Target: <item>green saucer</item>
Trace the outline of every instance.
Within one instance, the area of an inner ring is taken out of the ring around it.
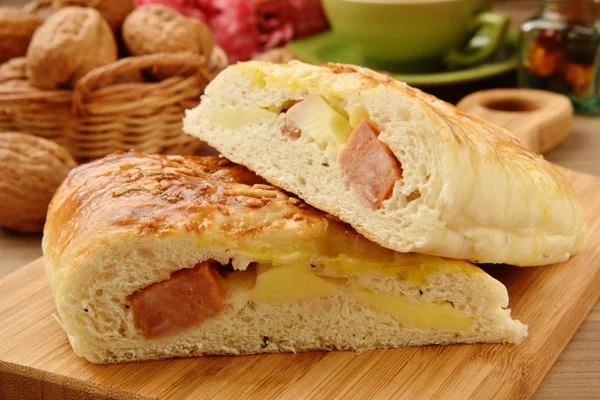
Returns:
[[[504,44],[488,62],[469,68],[459,70],[409,74],[387,71],[397,79],[411,85],[418,86],[448,85],[485,79],[515,69],[518,63],[518,34],[510,31],[506,36]],[[331,32],[327,32],[289,43],[288,48],[302,61],[314,64],[323,64],[329,62],[352,64],[379,69],[365,61],[360,53]]]

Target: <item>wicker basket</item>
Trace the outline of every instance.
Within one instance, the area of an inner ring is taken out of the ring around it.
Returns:
[[[46,91],[33,88],[26,81],[0,82],[0,131],[16,131],[28,133],[50,139],[64,146],[79,160],[87,160],[101,157],[119,149],[126,150],[133,148],[150,153],[164,153],[175,147],[180,147],[193,140],[182,132],[182,121],[184,110],[197,105],[206,85],[227,63],[226,54],[217,47],[210,59],[191,53],[158,54],[136,57],[128,57],[92,71],[79,80],[74,90],[62,90]],[[123,76],[152,68],[162,68],[177,72],[173,76],[158,82],[118,83]]]

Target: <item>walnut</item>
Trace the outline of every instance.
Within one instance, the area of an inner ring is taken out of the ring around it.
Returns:
[[[0,226],[22,232],[42,232],[44,224],[47,208],[55,192],[70,170],[77,165],[75,161],[68,151],[56,143],[36,136],[20,133],[0,133],[0,167],[3,171],[0,180]]]
[[[197,19],[186,17],[165,6],[159,5],[147,5],[136,8],[125,20],[123,26],[123,38],[130,52],[136,56],[149,54],[164,53],[189,52],[209,56],[212,52],[214,43],[212,34],[206,24]]]
[[[31,84],[43,89],[55,89],[61,87],[73,87],[80,78],[93,69],[106,65],[117,60],[117,48],[113,34],[110,27],[97,10],[92,8],[66,7],[51,15],[41,27],[34,34],[27,52],[27,60]]]

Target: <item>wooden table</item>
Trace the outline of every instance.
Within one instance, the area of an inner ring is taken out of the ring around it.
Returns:
[[[600,399],[600,302],[598,302],[588,316],[546,377],[536,393],[533,399]],[[562,166],[590,174],[600,176],[600,118],[575,117],[573,135],[556,150],[546,155],[547,159]],[[41,252],[40,245],[41,235],[21,235],[0,229],[0,277],[4,276],[40,256]],[[497,8],[509,13],[513,26],[517,26],[525,18],[532,14],[537,2],[525,1],[509,1],[498,3]],[[23,3],[23,0],[9,0],[8,3],[16,4]]]

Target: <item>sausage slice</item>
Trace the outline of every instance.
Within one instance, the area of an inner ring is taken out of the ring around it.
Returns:
[[[220,313],[224,307],[223,293],[221,285],[222,279],[217,270],[217,262],[205,261],[198,264],[193,268],[180,270],[172,274],[170,279],[155,283],[130,295],[128,301],[137,322],[142,331],[145,338],[149,339],[167,334],[175,333],[198,324]]]
[[[343,173],[349,181],[351,189],[356,193],[374,209],[379,208],[384,200],[391,196],[395,180],[402,178],[402,171],[401,164],[387,147],[378,140],[379,131],[363,118],[351,133],[347,142],[340,152],[339,161]]]

